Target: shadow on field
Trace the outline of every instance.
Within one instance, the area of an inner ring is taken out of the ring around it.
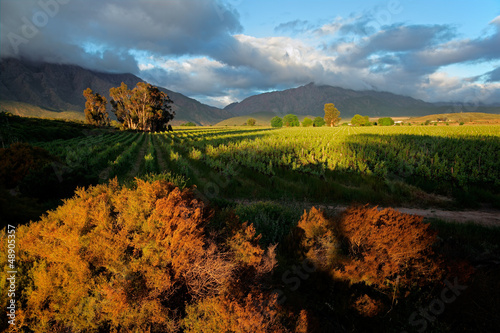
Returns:
[[[481,203],[489,203],[500,208],[500,138],[490,136],[464,137],[446,137],[411,135],[386,135],[360,134],[347,137],[347,144],[350,151],[376,175],[391,179],[398,179],[427,191],[454,197],[460,205],[477,206]]]

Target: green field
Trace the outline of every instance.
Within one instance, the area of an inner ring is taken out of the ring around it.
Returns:
[[[94,136],[35,143],[60,158],[69,175],[77,170],[93,181],[105,181],[116,176],[122,182],[147,174],[168,172],[184,178],[188,186],[196,185],[200,193],[209,199],[303,201],[327,203],[349,203],[353,202],[390,205],[450,205],[449,201],[442,202],[431,195],[438,195],[452,198],[451,205],[474,205],[486,203],[499,207],[500,169],[500,126],[420,127],[393,127],[284,128],[280,129],[239,127],[235,128],[176,128],[173,133],[144,134],[127,132],[111,133]]]

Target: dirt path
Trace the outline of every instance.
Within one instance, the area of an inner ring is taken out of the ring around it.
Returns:
[[[396,210],[408,214],[423,216],[425,218],[434,218],[449,222],[460,223],[466,223],[470,222],[487,226],[500,227],[500,210],[493,209],[452,211],[432,208],[428,209],[399,207],[392,207]],[[341,212],[347,209],[349,206],[337,205],[336,206],[330,205],[307,203],[303,205],[309,208],[313,206],[327,210]],[[241,200],[235,200],[235,202],[242,204],[250,204],[259,201]],[[379,209],[387,208],[379,206]]]
[[[480,224],[486,226],[493,226],[500,227],[500,211],[496,210],[475,210],[453,211],[434,209],[407,208],[403,207],[395,207],[394,209],[401,212],[409,214],[422,216],[425,218],[433,218],[445,221],[459,223],[465,223],[470,222]],[[332,206],[326,208],[342,211],[346,209],[346,206],[341,206],[331,207]]]
[[[437,218],[445,221],[449,221],[461,223],[471,222],[488,226],[495,226],[500,227],[500,211],[496,210],[484,211],[477,210],[477,211],[468,210],[464,211],[454,211],[434,210],[432,209],[428,210],[420,209],[400,208],[396,209],[405,213],[423,216],[427,218]]]

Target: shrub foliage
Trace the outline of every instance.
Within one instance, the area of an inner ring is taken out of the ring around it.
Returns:
[[[443,274],[441,261],[435,256],[432,247],[436,240],[436,234],[429,229],[429,225],[422,222],[422,217],[401,213],[389,208],[381,210],[365,207],[351,207],[343,213],[338,222],[326,218],[321,211],[314,208],[304,214],[298,225],[302,232],[302,246],[306,257],[318,267],[330,273],[333,278],[349,281],[351,283],[363,283],[377,288],[382,291],[392,292],[440,282]]]
[[[108,184],[77,190],[75,196],[37,222],[17,228],[16,237],[18,246],[17,261],[19,276],[18,286],[22,294],[17,296],[19,310],[16,314],[18,329],[29,329],[38,332],[99,331],[118,332],[178,332],[184,324],[186,331],[196,331],[196,327],[221,327],[245,332],[252,326],[260,332],[281,331],[284,314],[272,297],[262,292],[258,283],[259,277],[270,272],[276,264],[273,246],[266,251],[258,245],[259,237],[252,226],[234,219],[226,223],[224,240],[205,231],[213,213],[187,189],[182,190],[164,181],[147,182],[137,179],[133,188],[121,187],[115,179]],[[7,300],[6,293],[1,293],[0,304],[5,308]],[[0,234],[0,241],[6,244],[5,228]],[[1,256],[0,265],[5,268],[7,258]],[[0,284],[3,291],[7,284],[5,278]],[[260,306],[265,300],[269,300],[268,305]]]

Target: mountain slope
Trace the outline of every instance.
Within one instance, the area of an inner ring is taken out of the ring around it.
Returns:
[[[290,113],[299,114],[309,114],[317,116],[324,116],[324,103],[334,103],[341,113],[341,117],[351,117],[356,114],[361,114],[371,116],[413,116],[430,114],[435,107],[433,104],[408,97],[385,92],[369,91],[356,91],[337,87],[316,85],[312,83],[296,88],[283,91],[266,93],[250,97],[241,102],[228,105],[225,109],[236,115],[246,115],[257,112],[271,112],[282,115]]]
[[[0,64],[0,107],[17,114],[22,111],[31,116],[29,108],[23,108],[23,104],[14,102],[27,103],[39,108],[54,112],[71,111],[83,112],[85,103],[82,91],[89,87],[95,92],[101,93],[109,100],[109,88],[118,86],[124,81],[130,89],[143,80],[133,74],[116,74],[96,72],[72,65],[63,65],[43,63],[38,64],[14,59],[1,59]],[[173,124],[191,121],[204,125],[214,124],[233,115],[227,111],[206,105],[178,93],[161,88],[164,92],[168,94],[174,102],[173,109],[176,113]]]

